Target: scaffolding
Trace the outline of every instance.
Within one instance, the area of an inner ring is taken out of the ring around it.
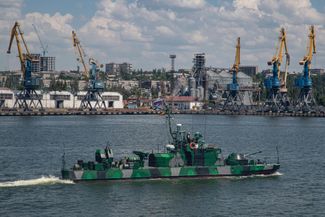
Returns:
[[[197,53],[199,54],[195,54],[193,60],[193,76],[195,80],[195,87],[191,87],[194,88],[196,91],[196,97],[200,98],[198,99],[201,100],[207,100],[208,96],[208,92],[207,94],[208,89],[207,86],[208,86],[207,79],[205,63],[206,61],[205,57],[205,53]]]

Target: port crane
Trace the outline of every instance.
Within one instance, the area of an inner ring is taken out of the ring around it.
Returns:
[[[101,94],[103,92],[104,88],[103,81],[102,83],[99,79],[98,71],[99,73],[99,65],[97,61],[93,58],[89,58],[89,65],[91,66],[91,70],[89,71],[88,67],[85,60],[86,56],[79,39],[74,31],[72,31],[72,35],[73,45],[77,54],[77,61],[81,63],[82,64],[84,69],[83,76],[86,81],[88,81],[87,92],[85,96],[81,99],[80,109],[85,109],[94,110],[103,108],[106,109],[106,105],[104,100]]]
[[[43,41],[41,39],[38,31],[35,25],[33,24],[32,24],[36,34],[40,43],[42,50],[42,54],[44,58],[46,55],[47,52],[48,54],[48,49],[47,51],[48,46],[46,45],[45,47]]]
[[[287,94],[287,73],[288,67],[290,63],[290,56],[288,52],[286,37],[286,33],[284,28],[281,28],[280,32],[280,36],[279,36],[275,54],[272,58],[272,60],[267,62],[268,65],[272,66],[272,75],[264,80],[264,85],[267,91],[267,98],[264,105],[264,111],[281,112],[290,110],[290,101]],[[282,63],[283,57],[283,51],[286,57],[285,72],[281,74],[280,67]]]
[[[22,109],[25,111],[29,111],[33,109],[37,109],[38,108],[43,109],[42,103],[41,101],[42,97],[36,93],[36,89],[38,89],[40,85],[40,78],[34,77],[32,75],[32,65],[33,57],[30,53],[26,42],[23,36],[23,33],[18,22],[15,22],[14,26],[12,27],[9,45],[7,52],[9,54],[11,53],[11,49],[14,38],[16,39],[16,41],[20,63],[22,75],[22,83],[23,89],[16,94],[16,100],[14,104],[14,108]],[[23,47],[25,51],[23,53]]]
[[[298,99],[296,103],[296,110],[298,111],[307,112],[311,112],[314,106],[316,106],[316,102],[313,96],[312,89],[312,81],[310,73],[310,71],[312,60],[313,55],[316,54],[316,47],[315,34],[314,25],[310,26],[310,31],[308,36],[309,40],[307,48],[307,53],[299,63],[301,65],[303,65],[303,75],[296,79],[295,83],[298,88],[300,88],[300,93]]]
[[[240,111],[243,105],[243,97],[240,93],[240,88],[238,82],[238,74],[240,63],[240,37],[238,37],[237,40],[236,48],[235,61],[231,69],[232,73],[232,83],[231,83],[227,85],[227,96],[226,101],[225,101],[223,106],[223,110],[238,111]]]

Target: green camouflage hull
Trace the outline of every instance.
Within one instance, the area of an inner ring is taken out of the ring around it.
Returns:
[[[136,169],[129,169],[111,168],[104,170],[62,170],[62,178],[77,181],[102,180],[146,179],[176,178],[207,177],[239,176],[245,176],[256,175],[260,174],[267,175],[275,173],[281,166],[278,164],[255,164],[253,165],[246,165],[224,166],[195,166],[173,167],[144,167]]]

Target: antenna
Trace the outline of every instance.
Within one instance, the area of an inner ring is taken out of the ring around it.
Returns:
[[[280,164],[279,159],[279,149],[277,144],[276,148],[277,156],[277,164]]]
[[[65,160],[65,143],[63,144],[63,148],[62,161],[62,170],[65,170],[66,161]]]
[[[47,54],[45,53],[48,53],[47,49],[48,45],[46,45],[46,48],[44,45],[41,39],[38,31],[35,25],[36,24],[32,24],[36,33],[38,38],[41,45],[43,57]]]

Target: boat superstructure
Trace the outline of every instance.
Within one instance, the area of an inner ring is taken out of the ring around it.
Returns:
[[[209,177],[232,176],[247,176],[259,174],[269,175],[276,172],[280,167],[279,162],[272,164],[249,158],[253,155],[260,153],[261,151],[249,154],[232,153],[225,158],[223,157],[221,148],[215,145],[207,144],[204,139],[202,133],[196,132],[192,137],[190,133],[184,130],[181,124],[177,124],[175,130],[173,130],[170,121],[170,115],[168,115],[169,130],[172,138],[172,142],[166,145],[164,152],[151,152],[133,151],[132,155],[116,160],[114,158],[112,149],[108,146],[104,149],[98,149],[95,153],[95,161],[91,161],[85,162],[80,160],[70,169],[62,168],[62,178],[75,181],[92,180],[140,179],[171,178]]]

